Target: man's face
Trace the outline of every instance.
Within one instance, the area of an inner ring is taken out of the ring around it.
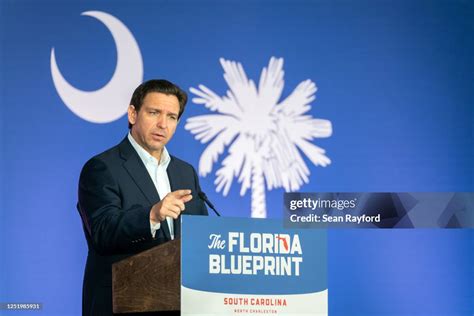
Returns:
[[[153,156],[159,160],[163,148],[169,141],[175,132],[178,122],[179,108],[179,102],[176,96],[155,92],[150,92],[145,97],[142,105],[138,113],[133,105],[129,105],[128,116],[129,121],[132,125],[131,133],[134,139],[148,152]]]

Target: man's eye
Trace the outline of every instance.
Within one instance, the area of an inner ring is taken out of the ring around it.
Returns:
[[[155,111],[150,111],[149,113],[152,115],[155,115],[159,112]]]
[[[173,119],[171,120],[176,121],[177,119],[177,117],[175,116],[170,116],[170,119]]]

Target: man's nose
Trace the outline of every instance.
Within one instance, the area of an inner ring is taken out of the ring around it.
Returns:
[[[158,119],[157,120],[157,127],[162,128],[166,128],[167,126],[167,119],[165,115],[159,115]]]

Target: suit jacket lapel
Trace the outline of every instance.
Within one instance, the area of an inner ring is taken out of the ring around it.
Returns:
[[[160,201],[160,198],[153,182],[146,168],[137,153],[128,140],[127,136],[119,145],[121,155],[124,160],[123,166],[127,171],[130,176],[145,196],[150,204],[153,205]],[[167,221],[166,220],[161,222],[161,228],[167,240],[171,240],[171,236]]]
[[[169,164],[167,169],[167,173],[170,184],[171,192],[178,190],[183,189],[180,179],[181,179],[179,175],[179,171],[176,167],[176,165],[173,157],[171,155],[171,160]],[[177,219],[173,220],[174,227],[174,231],[175,239],[180,237],[181,233],[181,217],[180,215]]]

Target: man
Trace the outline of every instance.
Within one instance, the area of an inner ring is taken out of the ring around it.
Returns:
[[[128,109],[129,133],[120,144],[90,159],[84,166],[80,176],[78,208],[82,218],[89,249],[84,278],[83,295],[83,315],[112,315],[111,267],[113,263],[140,252],[180,236],[180,214],[207,215],[207,210],[202,200],[197,197],[200,190],[198,178],[195,171],[191,165],[170,155],[165,146],[171,140],[186,104],[187,94],[168,80],[150,80],[140,85],[134,92]]]

